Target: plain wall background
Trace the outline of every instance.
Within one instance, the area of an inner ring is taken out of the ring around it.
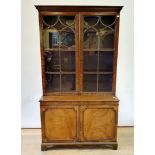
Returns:
[[[133,81],[134,75],[134,30],[133,24],[134,20],[133,5],[133,0],[123,1],[125,0],[77,0],[79,1],[73,0],[55,0],[51,1],[47,0],[22,0],[22,17],[21,21],[22,27],[22,34],[21,38],[22,42],[22,48],[21,63],[22,67],[21,74],[22,83],[21,92],[21,128],[35,128],[40,127],[40,121],[39,100],[42,94],[41,73],[40,49],[39,30],[38,13],[34,6],[35,5],[121,5],[125,7],[121,10],[120,21],[119,46],[118,56],[117,81],[116,94],[120,100],[119,111],[119,117],[118,124],[121,126],[130,126],[134,125],[133,107],[134,103],[134,85]]]

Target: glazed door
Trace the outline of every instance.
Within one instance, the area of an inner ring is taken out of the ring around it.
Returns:
[[[78,13],[61,12],[53,13],[52,12],[48,13],[40,13],[41,54],[42,67],[43,91],[44,95],[57,95],[72,94],[70,95],[79,94],[85,94],[114,93],[116,85],[116,71],[118,42],[118,38],[119,16],[116,15],[116,13],[93,13],[89,12],[85,13],[82,12]]]
[[[81,141],[114,141],[116,140],[117,120],[117,108],[116,106],[100,105],[95,105],[91,106],[81,106],[81,113],[80,117],[81,127]]]
[[[76,106],[52,106],[48,107],[41,107],[41,111],[42,127],[42,131],[43,141],[46,142],[60,142],[67,141],[69,142],[78,140],[78,128],[79,124],[78,123],[79,118],[78,113],[78,107]]]
[[[62,12],[54,13],[50,12],[40,13],[40,29],[42,41],[41,44],[42,67],[43,85],[44,94],[48,95],[61,94],[59,95],[68,94],[76,94],[78,91],[78,57],[79,52],[78,49],[78,30],[79,32],[78,23],[78,14],[76,13],[68,13]]]
[[[88,12],[89,13],[80,13],[80,67],[80,74],[81,72],[80,79],[81,77],[80,82],[81,93],[86,94],[95,93],[93,94],[100,93],[111,93],[115,90],[115,86],[116,58],[117,53],[116,48],[117,44],[114,43],[118,40],[117,39],[116,35],[118,27],[117,24],[118,20],[115,14],[92,13]]]

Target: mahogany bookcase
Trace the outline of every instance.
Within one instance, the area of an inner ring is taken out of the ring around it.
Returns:
[[[117,63],[118,47],[119,27],[120,11],[123,6],[36,6],[39,13],[40,45],[42,74],[42,81],[43,95],[40,100],[42,139],[41,149],[46,150],[57,145],[66,146],[94,146],[92,145],[98,146],[109,147],[113,149],[117,149],[117,133],[118,111],[118,105],[119,101],[115,94],[116,88],[116,79]]]

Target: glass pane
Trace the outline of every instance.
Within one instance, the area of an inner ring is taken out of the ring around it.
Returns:
[[[45,31],[44,34],[44,49],[47,50],[54,48],[58,48],[59,46],[59,34],[57,30],[53,29],[49,29]]]
[[[106,32],[101,36],[100,37],[100,49],[102,49],[109,48],[114,49],[114,35],[112,31],[110,30],[105,30]]]
[[[59,52],[55,52],[48,51],[44,52],[44,56],[45,68],[45,72],[56,72],[60,71],[59,55]]]
[[[62,16],[60,17],[62,22],[65,26],[71,26],[73,29],[75,25],[75,17],[73,16]]]
[[[97,71],[97,51],[93,51],[89,52],[84,52],[84,72],[87,71]]]
[[[68,28],[67,28],[61,32],[60,35],[60,48],[73,51],[75,50],[75,36],[74,32],[70,32],[72,31]]]
[[[49,48],[55,50],[52,48],[57,48],[59,51],[59,48],[62,48],[68,50],[68,48],[75,49],[75,17],[73,16],[44,16],[43,19],[43,24],[44,42],[44,48],[47,49]]]
[[[46,92],[59,92],[60,90],[60,75],[58,74],[59,75],[53,74],[46,74]]]
[[[73,75],[62,75],[61,89],[62,92],[68,92],[75,91],[75,74],[71,74]]]
[[[83,85],[83,91],[86,92],[96,92],[97,90],[97,75],[89,74],[84,74]]]
[[[99,52],[99,71],[102,72],[113,72],[113,51],[111,52]]]
[[[75,52],[61,51],[61,70],[64,71],[71,72],[75,72]]]
[[[110,26],[111,28],[115,28],[116,17],[114,16],[101,16],[101,22],[106,26]]]
[[[101,75],[100,73],[99,77],[99,81],[98,86],[99,86],[98,91],[101,92],[99,91],[104,92],[111,92],[112,90],[112,78],[113,78],[112,74],[105,75]]]
[[[101,92],[108,92],[112,91],[112,87],[113,69],[114,46],[115,34],[115,29],[116,17],[114,16],[102,16],[98,15],[100,16],[84,16],[83,21],[83,70],[84,74],[83,81],[83,91],[92,92],[98,91]]]
[[[58,16],[44,16],[43,19],[43,29],[47,29],[50,25],[51,26],[55,25],[56,22],[57,24]]]
[[[85,27],[84,28],[88,26],[95,26],[98,21],[98,16],[85,16],[84,19],[84,25]]]
[[[91,28],[84,31],[84,37],[83,48],[85,49],[89,49],[87,50],[92,49],[97,49],[98,47],[98,39],[96,33],[97,32],[93,29]]]
[[[72,72],[76,73],[75,72],[75,16],[43,16],[43,27],[44,47],[44,51],[45,69],[46,91],[49,92],[65,92],[74,91],[75,89],[75,74],[72,75]],[[65,76],[63,72],[67,72],[66,74]]]

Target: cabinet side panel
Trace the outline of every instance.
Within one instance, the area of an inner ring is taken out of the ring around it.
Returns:
[[[39,24],[40,38],[40,50],[41,62],[42,76],[42,82],[43,96],[45,93],[45,71],[44,58],[43,51],[44,53],[43,46],[43,41],[42,26],[42,16],[39,12]]]
[[[120,17],[119,13],[116,17],[116,25],[115,40],[115,49],[114,54],[113,69],[113,76],[112,91],[115,96],[116,88],[116,82],[117,68],[117,62],[118,52],[118,48],[119,34],[119,23]]]

